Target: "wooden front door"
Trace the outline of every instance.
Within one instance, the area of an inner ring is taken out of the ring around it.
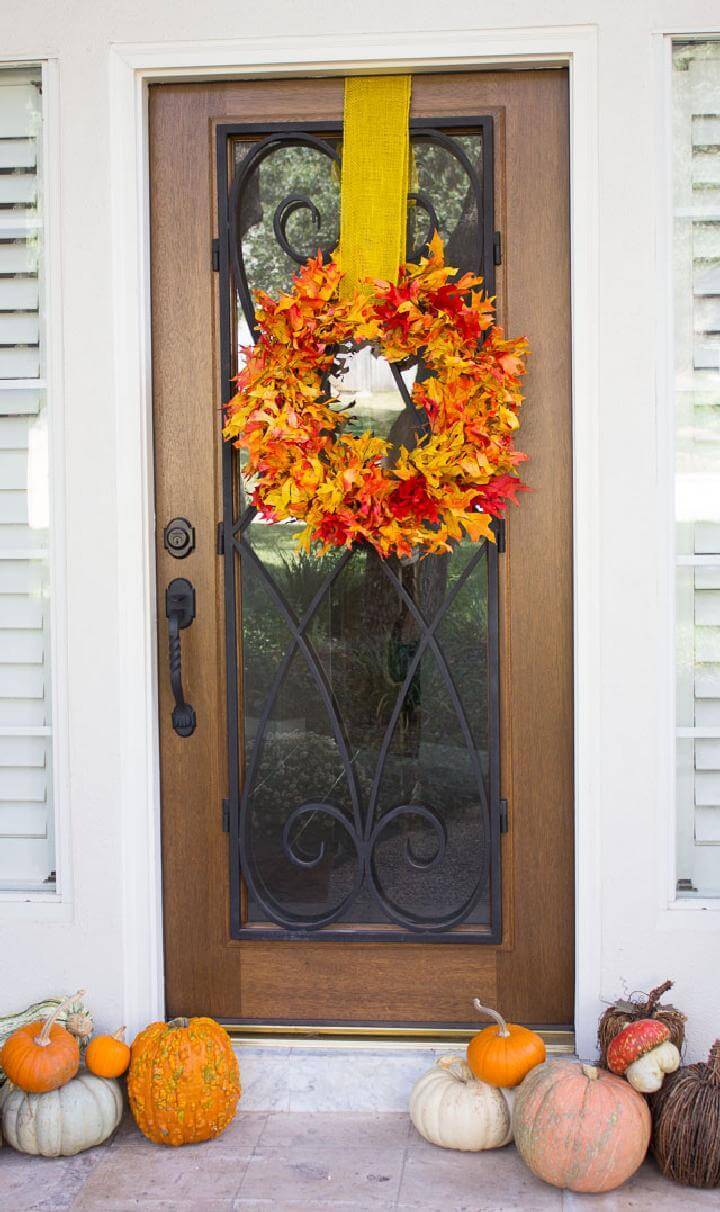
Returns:
[[[529,453],[526,493],[495,545],[463,545],[450,556],[385,567],[368,551],[309,559],[297,555],[293,526],[267,526],[249,510],[235,453],[221,444],[221,404],[229,398],[240,345],[252,338],[251,291],[286,288],[300,259],[337,240],[338,160],[342,153],[342,78],[159,85],[150,87],[152,334],[156,486],[165,959],[168,1014],[209,1014],[231,1023],[474,1026],[473,996],[524,1023],[571,1025],[573,1004],[572,545],[567,73],[561,70],[418,75],[413,81],[409,248],[418,255],[429,229],[439,223],[451,264],[481,272],[498,297],[499,319],[510,335],[527,335],[532,351],[519,447]],[[401,433],[403,403],[388,369],[364,353],[336,387],[355,403],[356,424]],[[196,721],[175,708],[180,675]],[[174,691],[167,663],[168,608],[173,620]]]

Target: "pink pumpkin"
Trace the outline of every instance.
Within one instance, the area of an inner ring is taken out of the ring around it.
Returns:
[[[593,1066],[566,1061],[553,1061],[537,1067],[530,1072],[517,1091],[512,1120],[516,1146],[526,1164],[539,1178],[554,1186],[578,1192],[605,1192],[617,1188],[637,1170],[646,1155],[651,1133],[651,1116],[645,1100],[626,1081]]]

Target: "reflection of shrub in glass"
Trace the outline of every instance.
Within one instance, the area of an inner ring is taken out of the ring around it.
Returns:
[[[288,815],[295,807],[309,800],[334,804],[349,811],[350,803],[342,764],[333,736],[297,729],[266,735],[262,758],[251,797],[250,805],[253,816],[253,831],[257,836],[278,841]],[[370,787],[369,779],[359,770],[358,775],[363,798],[367,797]]]
[[[394,587],[382,573],[376,555],[356,551],[316,609],[306,634],[329,680],[351,739],[366,749],[379,746],[422,632]],[[487,585],[482,564],[466,583],[443,618],[437,637],[478,745],[485,748],[487,729]],[[288,604],[299,619],[314,600],[342,556],[338,551],[319,556],[292,552],[292,535],[283,527],[255,527],[254,544]],[[246,679],[246,712],[255,719],[261,714],[267,689],[291,637],[279,612],[265,599],[246,594],[244,614],[244,653],[249,675]],[[413,733],[404,737],[404,752],[422,742],[461,741],[456,713],[432,652],[427,650],[413,679],[401,714],[400,728]],[[320,733],[330,730],[322,702],[302,656],[296,653],[283,687],[275,717],[289,719],[303,717],[308,727]],[[445,566],[433,560],[400,571],[406,588],[430,621],[461,569],[463,557],[458,553]]]
[[[329,552],[323,555],[317,554],[309,554],[301,550],[290,554],[280,554],[280,561],[275,570],[275,580],[278,587],[292,607],[297,615],[304,613],[331,574],[341,558],[341,552]],[[342,573],[345,594],[359,589],[360,580],[358,565],[352,558]],[[318,616],[319,626],[323,626],[323,615],[321,611]]]
[[[244,192],[240,219],[243,251],[250,290],[262,289],[273,295],[288,289],[297,266],[278,243],[272,226],[276,208],[289,194],[305,195],[318,209],[321,219],[319,230],[315,227],[310,212],[303,208],[296,210],[287,223],[287,235],[292,246],[306,256],[315,255],[318,247],[335,248],[339,238],[339,168],[325,155],[309,147],[279,147],[263,160],[257,173],[253,174]],[[448,262],[463,270],[477,272],[476,216],[473,195],[464,169],[446,148],[418,141],[411,146],[411,192],[420,191],[429,196],[437,214],[441,237],[448,242]],[[411,205],[408,212],[409,246],[414,247],[426,237],[428,220],[424,209]],[[455,136],[478,172],[482,171],[482,136],[475,134]],[[236,156],[238,164],[253,145],[249,142],[237,142]],[[337,138],[327,140],[337,147]]]

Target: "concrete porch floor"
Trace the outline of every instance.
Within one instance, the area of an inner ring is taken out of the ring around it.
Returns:
[[[620,1209],[687,1209],[720,1207],[718,1191],[699,1192],[666,1182],[650,1162],[622,1189],[604,1196],[580,1196],[559,1192],[533,1178],[512,1147],[473,1156],[435,1148],[420,1139],[404,1113],[324,1113],[239,1111],[234,1123],[212,1143],[175,1149],[154,1146],[143,1138],[128,1115],[110,1142],[75,1158],[54,1160],[26,1157],[5,1146],[0,1152],[0,1208],[5,1212],[125,1212],[138,1208],[156,1212],[325,1212],[359,1209],[375,1212],[402,1209],[430,1212],[505,1212],[511,1210]]]

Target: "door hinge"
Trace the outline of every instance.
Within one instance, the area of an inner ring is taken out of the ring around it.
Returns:
[[[493,262],[495,266],[500,266],[502,263],[502,239],[500,231],[495,231],[493,238]]]
[[[497,548],[498,554],[504,554],[506,550],[506,522],[504,518],[497,518],[495,521],[495,531]]]
[[[229,833],[230,829],[230,804],[228,799],[223,799],[222,804],[222,828],[224,833]]]
[[[212,240],[212,268],[214,272],[219,272],[220,266],[220,240],[216,238]]]
[[[218,555],[223,555],[225,550],[224,537],[224,525],[222,521],[217,523],[217,530],[216,551]]]
[[[507,799],[501,798],[499,801],[499,811],[500,833],[504,834],[508,832],[508,804]]]

